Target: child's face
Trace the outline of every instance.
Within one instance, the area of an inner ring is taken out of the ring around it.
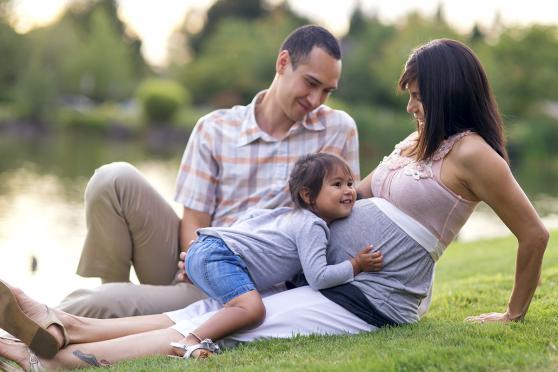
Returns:
[[[322,187],[317,197],[313,206],[313,211],[328,223],[347,216],[351,213],[356,197],[356,192],[352,175],[348,174],[342,167],[337,167],[329,173],[324,180]]]

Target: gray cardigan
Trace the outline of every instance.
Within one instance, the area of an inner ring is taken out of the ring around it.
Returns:
[[[329,228],[323,220],[308,210],[284,207],[271,210],[265,209],[254,210],[242,216],[236,223],[229,227],[212,227],[202,228],[197,231],[198,235],[207,235],[221,238],[234,253],[242,257],[252,278],[258,290],[268,288],[273,285],[290,279],[296,274],[303,270],[309,285],[316,290],[351,282],[353,278],[353,268],[351,263],[348,259],[334,265],[328,265],[326,258],[326,250],[329,238]]]

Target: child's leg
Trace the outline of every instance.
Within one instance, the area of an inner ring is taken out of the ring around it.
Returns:
[[[253,328],[259,325],[265,318],[265,309],[261,297],[256,288],[242,259],[228,248],[223,240],[215,237],[201,236],[189,249],[185,264],[186,272],[193,283],[201,289],[210,297],[224,304],[223,308],[216,313],[191,333],[186,336],[182,343],[189,345],[194,345],[199,343],[204,339],[218,340],[239,330]],[[206,349],[200,349],[191,354],[195,357],[206,357],[211,353]]]
[[[242,330],[254,328],[261,324],[265,318],[265,309],[260,294],[254,290],[236,297],[225,304],[224,307],[191,333],[186,336],[182,342],[188,345],[193,345],[198,343],[202,340],[208,338],[213,340],[217,340],[236,332]],[[198,358],[208,357],[211,353],[204,349],[200,349],[193,352],[192,356]]]

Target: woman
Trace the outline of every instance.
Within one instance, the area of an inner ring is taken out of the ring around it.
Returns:
[[[411,52],[398,86],[409,93],[407,111],[416,118],[417,130],[397,145],[395,149],[358,187],[360,194],[368,199],[358,201],[350,217],[332,224],[328,261],[336,264],[354,255],[369,242],[383,253],[384,266],[379,273],[359,273],[351,283],[318,292],[305,286],[266,297],[267,318],[257,329],[237,333],[221,341],[225,345],[267,337],[290,337],[294,334],[326,333],[335,334],[371,331],[386,324],[412,323],[418,321],[418,307],[430,289],[434,264],[468,218],[478,202],[485,201],[517,237],[518,245],[515,284],[505,312],[468,317],[473,322],[505,322],[521,320],[525,315],[537,285],[548,233],[509,169],[502,131],[502,122],[482,66],[470,49],[457,41],[443,39],[430,42]],[[212,315],[220,306],[209,300],[201,301],[182,310],[161,315],[105,320],[81,318],[55,311],[56,322],[46,308],[13,289],[3,289],[2,302],[18,303],[34,322],[21,323],[21,333],[35,323],[48,330],[60,346],[65,345],[52,359],[39,359],[44,368],[70,368],[111,363],[121,360],[160,354],[183,355],[181,348],[172,346]],[[33,356],[23,344],[4,340],[0,345],[0,354],[29,369]],[[0,318],[0,327],[10,320]]]

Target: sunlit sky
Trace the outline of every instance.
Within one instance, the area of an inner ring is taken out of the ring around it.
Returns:
[[[505,24],[525,25],[531,23],[558,24],[558,14],[554,0],[424,0],[420,1],[412,0],[288,0],[291,8],[315,22],[328,28],[339,37],[348,29],[348,20],[355,6],[360,3],[365,12],[378,15],[383,21],[394,22],[412,10],[417,10],[430,16],[442,3],[446,19],[458,30],[465,31],[470,29],[475,22],[485,26],[491,25],[497,13]],[[167,52],[167,40],[174,29],[181,24],[187,13],[193,10],[204,11],[215,1],[213,0],[118,0],[120,16],[143,41],[142,51],[145,57],[153,65],[164,65]],[[35,26],[46,24],[56,18],[70,0],[15,0],[16,25],[17,31],[24,32]]]

